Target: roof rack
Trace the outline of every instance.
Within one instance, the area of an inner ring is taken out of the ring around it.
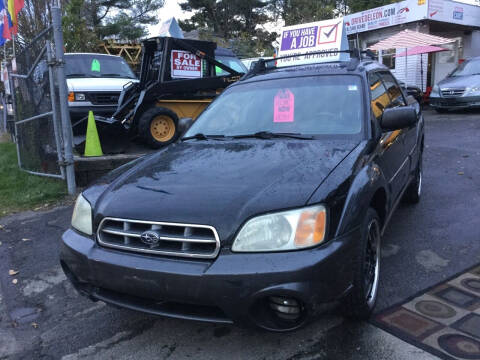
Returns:
[[[356,69],[360,61],[365,58],[362,54],[371,59],[376,59],[375,53],[369,49],[365,50],[361,50],[357,48],[355,48],[351,50],[325,51],[318,51],[304,54],[300,54],[290,55],[269,59],[259,59],[244,77],[246,79],[258,74],[266,71],[272,69],[277,68],[276,63],[279,60],[291,58],[308,55],[327,54],[332,54],[345,53],[350,54],[351,58],[349,63],[346,69],[351,71]],[[271,62],[275,62],[273,66],[267,64],[273,63]],[[320,62],[316,63],[310,63],[313,64],[320,64]]]

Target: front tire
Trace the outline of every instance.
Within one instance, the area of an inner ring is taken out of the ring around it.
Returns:
[[[404,198],[405,201],[411,204],[416,204],[420,202],[422,190],[423,170],[423,150],[420,154],[415,176],[415,178],[405,191]]]
[[[153,148],[157,149],[167,145],[175,141],[179,137],[178,128],[178,118],[176,114],[169,109],[160,107],[152,107],[143,113],[139,119],[138,124],[138,133],[143,142]]]
[[[381,240],[380,231],[380,221],[376,211],[372,208],[368,208],[366,216],[362,224],[362,230],[361,238],[359,242],[358,255],[354,260],[354,275],[353,288],[344,301],[344,314],[348,317],[359,320],[364,320],[369,318],[377,301],[380,269],[380,244]]]

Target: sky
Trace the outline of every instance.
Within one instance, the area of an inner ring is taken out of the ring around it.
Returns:
[[[468,4],[476,5],[480,5],[480,1],[478,0],[458,0],[456,1]]]
[[[158,12],[159,21],[157,25],[147,26],[151,37],[158,35],[158,31],[162,23],[174,16],[178,20],[183,20],[189,17],[190,13],[182,11],[179,5],[184,0],[165,0],[165,4]]]

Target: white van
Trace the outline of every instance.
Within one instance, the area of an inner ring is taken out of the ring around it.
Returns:
[[[121,92],[126,85],[132,82],[138,82],[137,78],[123,58],[119,56],[91,53],[65,53],[65,72],[68,89],[68,101],[72,124],[88,115],[88,111],[92,110],[95,115],[111,116],[117,108],[118,100]]]

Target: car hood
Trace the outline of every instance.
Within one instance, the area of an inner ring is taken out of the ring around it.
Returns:
[[[69,91],[83,92],[100,91],[122,91],[125,84],[132,82],[138,82],[138,79],[122,78],[67,78],[67,84]]]
[[[199,224],[215,226],[222,240],[231,238],[242,222],[255,215],[272,211],[303,206],[308,202],[309,198],[327,176],[357,145],[358,141],[281,140],[275,141],[264,140],[224,141],[200,141],[192,140],[172,145],[140,162],[109,184],[95,203],[95,223],[98,224],[104,216],[132,219]],[[98,195],[94,185],[90,192]],[[96,187],[103,187],[100,182]]]
[[[462,88],[478,86],[480,85],[480,75],[473,75],[469,76],[464,76],[448,77],[439,82],[438,84],[440,88]]]

